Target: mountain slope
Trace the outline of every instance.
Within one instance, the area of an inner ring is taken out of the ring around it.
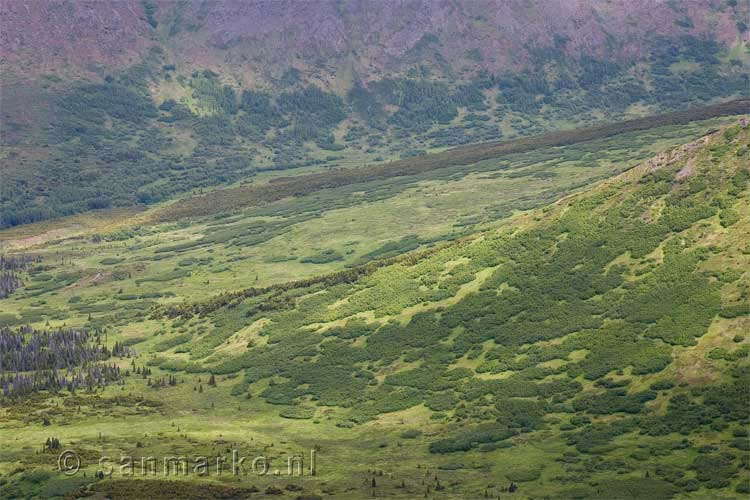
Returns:
[[[746,480],[747,435],[748,341],[750,302],[750,240],[748,131],[735,127],[664,154],[587,193],[576,195],[520,220],[508,229],[480,235],[423,256],[412,256],[351,283],[345,275],[319,285],[247,295],[197,322],[210,330],[191,342],[189,359],[179,360],[165,353],[162,368],[222,374],[244,371],[244,379],[231,390],[238,395],[249,391],[276,405],[319,405],[352,425],[389,421],[385,415],[425,404],[431,417],[422,423],[432,437],[423,439],[438,463],[489,462],[494,455],[510,466],[507,479],[527,482],[523,489],[533,497],[554,490],[558,498],[609,491],[618,498],[634,487],[632,478],[639,478],[637,498],[669,498],[678,492],[722,490]],[[518,464],[513,451],[545,436],[568,445],[562,456],[543,458],[540,467],[552,467],[548,460],[571,458],[549,470]],[[666,447],[669,461],[637,451]],[[589,488],[560,486],[573,478],[585,480]],[[244,326],[256,325],[245,353]],[[625,476],[618,480],[594,465],[599,459],[606,469]],[[471,496],[461,485],[452,491]],[[687,441],[670,441],[681,434]]]
[[[545,207],[521,214],[497,228],[390,261],[363,274],[351,269],[321,279],[244,290],[193,304],[137,291],[145,279],[119,297],[123,304],[105,325],[90,317],[101,312],[79,298],[70,302],[71,317],[52,319],[57,325],[108,326],[105,344],[120,353],[111,359],[130,374],[95,391],[4,400],[2,434],[12,444],[13,467],[34,467],[56,457],[52,449],[30,458],[21,449],[34,445],[44,418],[47,431],[72,447],[110,455],[213,454],[232,446],[261,453],[282,464],[288,453],[317,449],[320,475],[303,478],[271,476],[199,484],[183,477],[185,496],[249,495],[256,486],[345,498],[395,497],[478,498],[509,493],[519,498],[731,498],[748,490],[748,475],[750,268],[750,130],[734,125],[663,153],[613,178]],[[142,498],[164,490],[172,481],[115,478],[92,483],[86,493],[98,497]],[[71,269],[64,261],[31,270],[35,286],[13,293],[40,311],[62,276],[42,276],[53,266]],[[3,470],[3,494],[12,497],[73,483],[47,484],[45,477]],[[85,284],[72,277],[72,290],[108,284],[102,272]],[[67,260],[87,260],[85,242],[63,254]],[[149,422],[139,445],[133,443],[132,428]],[[168,280],[180,273],[176,270],[148,279]],[[163,303],[144,318],[155,298]],[[95,462],[85,468],[93,478]]]
[[[393,72],[401,73],[417,63],[456,74],[481,68],[492,72],[525,69],[536,53],[555,48],[569,56],[628,61],[646,58],[658,41],[687,35],[729,45],[748,34],[737,26],[748,12],[743,2],[693,1],[676,3],[643,1],[581,2],[562,0],[532,4],[523,1],[435,2],[420,1],[388,2],[377,5],[362,1],[339,2],[331,0],[312,3],[225,0],[184,2],[130,0],[118,2],[3,2],[2,60],[18,72],[49,73],[66,68],[74,74],[96,74],[96,66],[130,66],[154,47],[162,47],[174,55],[174,62],[206,67],[223,73],[224,68],[249,80],[278,81],[292,67],[306,79],[324,81],[340,78],[336,73],[348,68],[349,76],[368,81]]]

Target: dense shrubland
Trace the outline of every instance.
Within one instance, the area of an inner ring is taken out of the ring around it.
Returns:
[[[729,487],[743,468],[741,457],[749,445],[742,429],[750,420],[746,403],[748,349],[744,346],[711,351],[706,359],[727,364],[721,379],[692,388],[672,380],[675,350],[695,346],[720,314],[729,319],[746,316],[747,308],[727,303],[722,290],[744,278],[742,269],[707,270],[717,253],[701,240],[708,227],[723,227],[719,210],[738,209],[750,193],[747,166],[734,160],[734,151],[747,141],[747,131],[725,143],[724,136],[712,135],[711,146],[698,149],[694,174],[681,180],[676,174],[687,164],[685,158],[657,168],[642,167],[636,179],[613,181],[588,194],[572,197],[531,224],[514,231],[491,232],[406,257],[388,259],[321,279],[262,289],[250,289],[206,303],[171,307],[169,315],[188,319],[197,314],[210,321],[214,328],[189,346],[191,361],[174,367],[188,372],[243,373],[231,391],[236,397],[252,393],[256,383],[263,383],[260,398],[285,407],[311,403],[350,410],[339,426],[350,429],[385,414],[423,405],[453,429],[428,442],[433,455],[451,455],[476,450],[487,453],[516,445],[519,436],[552,429],[560,415],[562,438],[573,451],[565,460],[566,478],[589,478],[608,470],[626,474],[642,468],[647,456],[637,448],[625,459],[609,458],[617,443],[634,436],[655,454],[698,453],[690,468],[715,471],[692,474],[660,465],[647,467],[665,493]],[[261,334],[267,341],[226,358],[211,356],[213,350],[240,328],[267,318]],[[738,434],[713,448],[699,447],[703,434],[728,429]],[[412,237],[379,248],[374,254],[387,256],[395,249],[413,244]],[[676,435],[684,436],[668,445],[656,439]],[[530,470],[518,475],[532,481],[540,475]],[[663,404],[664,412],[652,412],[653,403]],[[744,224],[743,214],[731,225]],[[740,240],[725,242],[730,249]]]
[[[650,83],[647,87],[635,67],[587,57],[573,60],[556,51],[532,51],[531,68],[519,73],[490,74],[484,71],[457,82],[416,74],[357,83],[341,95],[287,77],[274,89],[240,89],[229,77],[206,69],[176,74],[174,65],[164,65],[158,52],[145,62],[95,83],[70,82],[50,97],[49,122],[21,132],[25,146],[43,146],[46,154],[25,158],[16,166],[16,150],[3,167],[6,186],[0,211],[0,227],[8,227],[95,209],[157,203],[183,193],[252,178],[258,171],[322,165],[337,166],[337,159],[354,159],[360,164],[401,156],[406,161],[431,149],[500,139],[504,135],[525,136],[577,125],[590,125],[604,118],[616,122],[631,105],[649,106],[652,112],[676,110],[746,93],[748,78],[742,64],[727,64],[727,56],[717,43],[687,36],[663,41],[646,65]],[[157,102],[149,90],[160,85],[178,85],[182,92]]]

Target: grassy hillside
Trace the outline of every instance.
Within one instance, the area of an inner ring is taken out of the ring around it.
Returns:
[[[8,384],[0,409],[0,437],[7,444],[0,472],[1,496],[85,494],[93,498],[139,498],[166,492],[188,498],[283,494],[286,498],[484,498],[734,498],[750,491],[748,413],[750,306],[750,131],[734,125],[676,147],[678,137],[700,136],[700,125],[692,129],[665,129],[655,144],[656,131],[521,154],[389,182],[371,180],[361,194],[342,186],[270,205],[191,224],[177,222],[100,234],[93,240],[64,240],[19,252],[4,266],[25,283],[3,302],[3,321],[13,328],[30,323],[37,329],[87,328],[109,352],[80,348],[69,370],[87,370],[80,358],[118,365],[120,373],[102,370],[92,388],[56,388],[56,379],[38,378],[36,389],[23,383]],[[97,456],[217,455],[233,448],[270,458],[280,472],[290,454],[317,450],[317,475],[306,477],[213,475],[207,479],[123,478],[116,469],[110,479],[95,480]],[[388,222],[415,211],[423,221],[429,209],[466,214],[468,230],[437,224],[418,233]],[[87,474],[66,478],[53,471],[61,448],[79,451]],[[536,207],[597,178],[621,172],[617,177],[503,221],[496,217],[521,207]],[[333,240],[347,222],[362,228],[359,217],[370,222],[350,241]],[[644,159],[653,144],[670,147],[653,158]],[[40,432],[61,441],[59,449],[40,441]],[[641,162],[632,170],[609,155]],[[364,195],[365,203],[346,201]]]

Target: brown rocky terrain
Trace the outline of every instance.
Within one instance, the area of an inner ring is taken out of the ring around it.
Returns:
[[[737,24],[748,18],[748,3],[722,0],[691,0],[676,2],[653,0],[555,0],[532,3],[522,0],[390,0],[381,2],[325,0],[304,2],[289,0],[197,0],[189,3],[166,0],[73,1],[67,0],[1,0],[0,5],[0,60],[5,70],[24,75],[61,74],[92,75],[101,67],[129,66],[159,47],[170,61],[232,72],[240,80],[252,85],[255,80],[274,81],[291,67],[313,80],[330,82],[330,78],[367,80],[399,72],[418,64],[431,64],[450,74],[486,69],[493,72],[522,69],[533,52],[553,48],[573,57],[589,56],[631,61],[648,57],[652,48],[666,39],[690,35],[732,45],[744,36]]]

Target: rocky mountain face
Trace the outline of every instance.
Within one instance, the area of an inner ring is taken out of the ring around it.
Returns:
[[[575,58],[590,57],[630,62],[647,58],[656,45],[685,36],[711,40],[727,47],[747,38],[748,2],[717,0],[662,1],[656,0],[555,0],[531,3],[525,0],[389,0],[384,2],[328,0],[302,2],[291,0],[197,0],[192,2],[163,0],[78,1],[64,0],[2,0],[1,7],[0,56],[4,70],[27,77],[53,73],[91,76],[103,68],[130,66],[155,51],[163,54],[168,61],[230,72],[247,86],[259,81],[272,84],[291,69],[293,74],[341,88],[336,80],[357,78],[366,81],[404,72],[420,64],[451,76],[483,69],[494,72],[523,70],[542,52],[552,50]]]

